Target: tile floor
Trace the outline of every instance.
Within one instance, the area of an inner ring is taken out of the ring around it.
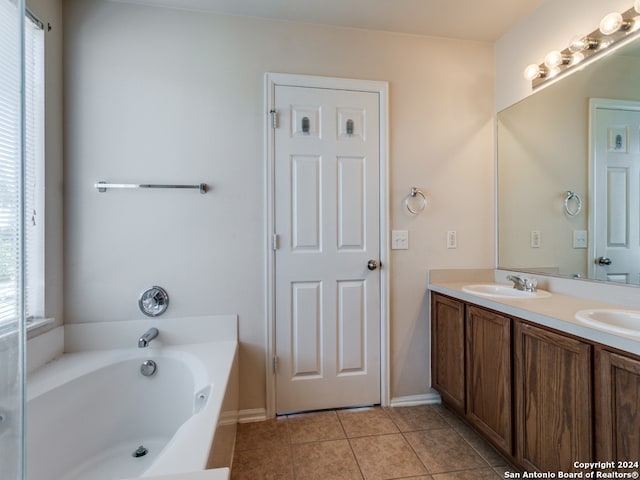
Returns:
[[[505,477],[503,472],[515,470],[496,451],[463,422],[441,405],[425,405],[412,407],[382,408],[378,407],[310,413],[292,415],[262,422],[238,424],[235,453],[231,480],[344,480],[374,480],[397,479],[430,480],[496,480]]]

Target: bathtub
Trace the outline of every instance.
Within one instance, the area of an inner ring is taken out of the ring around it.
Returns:
[[[160,335],[146,348],[115,348],[68,351],[28,375],[27,390],[27,480],[117,480],[133,478],[145,478],[231,466],[237,418],[237,339],[216,340],[214,335],[194,336],[200,343],[172,343],[183,322],[173,331],[167,324],[157,320],[152,323],[160,330]],[[89,325],[80,328],[82,333],[72,332],[65,344],[76,343],[89,331],[110,326]],[[140,366],[145,360],[153,360],[157,366],[155,374],[148,376],[141,375]],[[144,322],[134,328],[128,324],[127,328],[140,334],[148,328]],[[106,341],[112,348],[120,341]],[[132,343],[137,337],[126,336]]]

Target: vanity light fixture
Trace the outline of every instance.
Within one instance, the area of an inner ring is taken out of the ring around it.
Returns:
[[[544,63],[547,68],[552,69],[561,65],[566,65],[570,64],[572,60],[572,56],[565,55],[561,52],[557,50],[549,52],[545,58]]]
[[[531,64],[524,69],[524,75],[527,80],[532,81],[537,78],[546,78],[548,74],[548,70],[546,67],[535,64]]]
[[[611,35],[621,30],[629,30],[633,26],[634,22],[633,20],[625,20],[621,14],[617,12],[613,12],[605,16],[601,21],[599,25],[599,31],[604,35]]]
[[[562,50],[555,50],[548,53],[542,63],[538,65],[534,64],[528,65],[524,71],[524,78],[532,82],[532,87],[536,88],[545,82],[571,69],[585,60],[608,49],[613,45],[640,30],[640,0],[634,0],[633,7],[622,13],[613,12],[605,16],[600,23],[599,28],[587,35],[578,35],[573,39],[568,47]]]
[[[583,52],[585,50],[597,50],[600,45],[600,40],[589,36],[583,35],[579,35],[573,38],[568,48],[570,52],[574,54]],[[640,0],[637,1],[640,2]]]

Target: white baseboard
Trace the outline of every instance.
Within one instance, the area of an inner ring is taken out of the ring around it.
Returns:
[[[267,419],[266,414],[266,408],[258,408],[256,409],[252,409],[240,410],[238,416],[238,423],[246,423],[262,421]]]
[[[439,394],[435,392],[417,395],[412,395],[392,398],[389,406],[394,407],[411,406],[429,404],[436,404],[441,403],[441,398]],[[265,408],[252,409],[240,410],[238,416],[238,423],[246,423],[262,421],[267,419]]]
[[[435,392],[430,393],[417,395],[412,395],[400,397],[395,397],[391,399],[390,406],[393,407],[411,406],[427,404],[432,404],[441,403],[441,398],[439,394]]]

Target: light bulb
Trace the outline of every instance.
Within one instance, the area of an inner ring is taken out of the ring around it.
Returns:
[[[579,52],[585,50],[586,48],[585,36],[582,35],[578,35],[572,39],[570,44],[568,48],[573,53]]]
[[[532,81],[537,78],[543,76],[540,68],[539,65],[535,64],[530,64],[525,68],[524,72],[524,76],[528,81]]]
[[[615,43],[613,39],[611,38],[604,38],[600,41],[599,50],[603,50],[607,48],[613,44],[614,43]]]
[[[577,52],[572,54],[570,64],[572,66],[577,64],[584,60],[585,56],[584,55],[582,52]]]
[[[565,58],[560,51],[556,50],[549,52],[545,58],[544,63],[550,70],[561,65],[565,63]]]
[[[600,32],[605,35],[610,35],[615,33],[621,29],[624,25],[624,20],[621,14],[616,12],[614,12],[605,16],[601,21],[599,27]]]
[[[549,70],[546,75],[548,78],[552,78],[558,75],[561,71],[561,69],[560,68],[556,66],[556,67],[549,69]]]
[[[590,49],[596,50],[599,46],[599,40],[589,37],[585,35],[578,35],[573,38],[568,48],[573,53],[579,52]]]

